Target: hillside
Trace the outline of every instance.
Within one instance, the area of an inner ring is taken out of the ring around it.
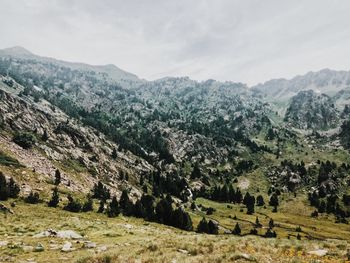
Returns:
[[[293,126],[301,129],[328,130],[326,129],[336,128],[339,124],[339,113],[335,107],[333,102],[330,97],[324,94],[316,94],[312,89],[307,91],[301,91],[296,95],[292,98],[285,115],[285,121],[289,123]]]
[[[287,262],[320,260],[327,262],[347,260],[349,247],[350,187],[350,154],[349,130],[350,114],[347,93],[348,73],[326,70],[297,77],[292,80],[274,80],[253,88],[241,83],[210,80],[199,82],[186,77],[178,78],[169,77],[153,81],[141,80],[115,66],[93,66],[40,57],[22,48],[17,47],[0,51],[0,207],[6,218],[0,224],[0,261],[10,262],[27,261],[44,262],[51,252],[54,261],[91,262],[158,261],[201,262],[228,261]],[[81,236],[75,240],[69,237],[65,240],[58,237],[56,231],[72,231]],[[36,236],[49,229],[49,236]]]

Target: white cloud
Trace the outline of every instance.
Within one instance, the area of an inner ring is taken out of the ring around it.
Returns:
[[[143,78],[152,79],[168,75],[175,76],[187,75],[195,79],[213,79],[238,81],[252,84],[276,77],[287,77],[327,67],[350,70],[350,20],[348,16],[350,2],[346,0],[299,0],[291,1],[269,0],[215,0],[152,0],[107,1],[91,0],[50,0],[0,0],[2,12],[0,19],[1,48],[20,45],[38,54],[73,61],[79,61],[95,64],[107,64],[112,63]]]

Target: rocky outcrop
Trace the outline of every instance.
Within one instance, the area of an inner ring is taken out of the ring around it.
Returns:
[[[288,108],[287,109],[284,120],[294,127],[301,129],[326,130],[331,128],[335,128],[339,123],[339,112],[335,107],[330,97],[324,94],[318,94],[311,90],[306,91],[302,91],[292,98]]]

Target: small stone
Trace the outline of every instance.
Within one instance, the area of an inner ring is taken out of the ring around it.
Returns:
[[[0,247],[5,246],[7,246],[9,242],[7,241],[0,241]]]
[[[183,249],[178,249],[178,252],[185,254],[188,254],[188,251]]]
[[[31,252],[35,249],[34,248],[33,246],[28,246],[26,245],[22,247],[23,251],[27,252]]]
[[[37,245],[34,250],[34,252],[40,252],[44,251],[44,246],[40,243],[38,244]]]
[[[107,246],[101,246],[97,248],[97,252],[103,252],[107,250]]]
[[[69,252],[73,250],[72,245],[72,243],[70,242],[65,242],[65,243],[62,248],[61,251],[64,252]]]
[[[96,247],[96,243],[89,241],[85,243],[84,243],[83,247],[89,249],[91,249]]]
[[[321,257],[325,256],[328,252],[327,250],[321,249],[317,249],[319,250],[310,251],[307,253]]]

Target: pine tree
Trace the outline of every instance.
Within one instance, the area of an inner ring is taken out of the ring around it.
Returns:
[[[200,165],[196,162],[190,176],[192,180],[193,179],[196,179],[201,177],[201,172],[199,166]]]
[[[240,235],[241,233],[241,229],[238,223],[237,222],[232,232],[232,234],[236,235]]]
[[[186,212],[184,210],[182,215],[183,217],[183,224],[181,228],[182,229],[188,231],[192,231],[193,229],[193,225],[190,215]]]
[[[323,199],[322,202],[321,200],[318,208],[318,212],[320,213],[324,213],[326,210],[326,203]]]
[[[20,188],[19,187],[12,177],[11,177],[8,184],[8,196],[11,198],[17,198],[20,191]]]
[[[269,238],[273,238],[277,237],[277,236],[276,232],[269,228],[269,230],[268,228],[265,234],[265,237]]]
[[[232,185],[233,184],[230,184],[229,189],[229,202],[235,202],[235,197],[236,193]]]
[[[112,158],[115,159],[119,156],[118,155],[116,148],[114,148],[112,152]]]
[[[264,206],[265,204],[264,200],[262,195],[258,195],[257,197],[256,204],[258,206]]]
[[[243,204],[245,204],[247,208],[247,214],[252,214],[254,213],[255,197],[250,195],[249,192],[247,192],[243,200]]]
[[[0,200],[4,201],[8,199],[9,195],[7,184],[6,178],[2,172],[0,170]]]
[[[254,228],[250,230],[250,234],[253,235],[257,235],[258,233],[257,229],[255,228]]]
[[[40,202],[40,198],[38,193],[36,191],[35,193],[31,191],[30,194],[23,200],[27,203],[34,204],[36,204]]]
[[[82,212],[86,212],[93,211],[93,200],[90,194],[89,196],[88,194],[86,202],[84,203],[82,208]]]
[[[233,203],[241,203],[242,201],[242,194],[239,188],[237,188],[236,191],[235,198],[235,202]]]
[[[94,184],[94,186],[92,190],[92,198],[101,199],[99,200],[103,199],[105,201],[110,198],[110,193],[109,189],[105,186],[103,184],[100,180],[97,184]]]
[[[57,207],[59,202],[59,196],[58,189],[56,186],[53,190],[52,196],[50,201],[48,202],[48,206],[51,207]]]
[[[46,130],[44,130],[44,132],[42,136],[42,139],[43,141],[47,141],[49,137],[48,138],[48,134]]]
[[[206,219],[203,217],[201,221],[199,223],[197,227],[197,232],[200,233],[209,233],[208,223]]]
[[[117,217],[119,214],[119,207],[118,202],[116,197],[115,196],[111,199],[113,200],[109,203],[108,211],[107,209],[107,215],[110,217]]]
[[[273,211],[271,212],[277,212],[277,208],[279,204],[279,202],[278,197],[276,193],[273,193],[270,198],[269,205],[274,207]]]
[[[207,233],[217,235],[218,233],[218,225],[211,220],[209,220],[208,223],[208,230],[209,232]]]
[[[75,200],[74,199],[69,193],[68,198],[68,204],[64,207],[64,211],[65,210],[72,212],[80,212],[82,207],[79,201]]]
[[[130,200],[129,199],[128,192],[125,188],[122,192],[119,202],[119,205],[121,210],[125,210],[127,205],[128,204]]]
[[[55,181],[54,183],[57,187],[61,182],[61,174],[59,170],[57,169],[56,168],[55,175]]]

